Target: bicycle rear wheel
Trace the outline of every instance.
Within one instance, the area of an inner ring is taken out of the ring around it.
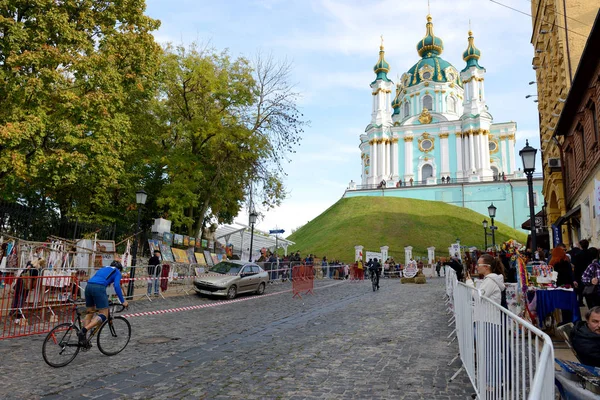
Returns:
[[[376,275],[372,275],[371,277],[372,287],[373,291],[376,291],[377,287],[376,279]]]
[[[131,333],[131,326],[127,319],[120,316],[117,316],[105,322],[100,328],[98,332],[97,344],[100,351],[107,356],[115,355],[121,352],[127,345],[130,339]]]
[[[76,356],[80,349],[78,335],[79,329],[73,323],[63,323],[53,328],[48,334],[43,342],[42,353],[44,361],[49,365],[56,368],[65,366],[71,362]]]

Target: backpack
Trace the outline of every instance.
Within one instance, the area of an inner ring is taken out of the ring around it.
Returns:
[[[508,307],[506,293],[506,289],[505,289],[501,291],[501,306],[506,309],[508,310]]]
[[[501,291],[501,301],[500,305],[504,308],[508,310],[509,309],[508,306],[506,294],[506,289],[502,290]],[[498,287],[499,289],[500,287],[495,280],[494,281]]]

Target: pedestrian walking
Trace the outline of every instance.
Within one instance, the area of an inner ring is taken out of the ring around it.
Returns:
[[[160,250],[155,250],[153,256],[149,259],[148,264],[148,275],[149,279],[147,289],[147,296],[152,296],[152,289],[154,289],[154,296],[159,296],[160,275],[161,269],[160,265],[162,260],[162,256]]]

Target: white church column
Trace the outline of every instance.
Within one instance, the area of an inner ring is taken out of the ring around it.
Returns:
[[[475,167],[474,169],[479,172],[481,170],[482,166],[482,162],[481,157],[482,159],[481,148],[481,138],[478,130],[474,130],[473,135],[473,143],[475,158]]]
[[[490,171],[491,169],[491,163],[490,159],[491,155],[489,149],[489,131],[485,130],[482,130],[482,137],[483,141],[482,148],[484,156],[484,164],[483,164],[486,171]]]
[[[469,139],[469,137],[468,132],[464,132],[463,135],[463,144],[464,154],[463,158],[464,160],[464,167],[465,175],[468,176],[471,170],[470,163]]]
[[[393,137],[392,142],[392,155],[391,159],[392,175],[392,179],[394,180],[398,180],[398,139]]]
[[[455,177],[459,178],[463,176],[464,165],[463,163],[462,138],[462,134],[461,132],[457,132],[455,133],[456,137],[456,144],[457,162],[457,166],[456,170],[457,176]]]
[[[442,133],[438,136],[440,137],[440,141],[441,169],[441,175],[445,177],[450,174],[449,157],[448,133]]]
[[[404,179],[405,183],[409,184],[410,177],[414,180],[413,161],[413,151],[412,147],[413,143],[413,135],[404,137],[405,147],[404,151],[405,159],[405,174]]]
[[[383,170],[384,178],[382,179],[388,180],[390,176],[390,141],[389,139],[385,139],[383,143],[383,152],[385,155],[383,158]]]
[[[470,168],[469,173],[470,174],[477,168],[476,164],[475,153],[475,142],[473,132],[473,130],[469,130],[469,159],[470,163],[469,164]]]
[[[515,135],[516,134],[512,133],[508,135],[508,143],[509,163],[510,173],[512,174],[516,172],[515,148]]]
[[[373,172],[371,175],[373,179],[374,180],[370,183],[377,184],[377,179],[377,173],[378,175],[377,169],[377,165],[379,162],[379,160],[377,156],[377,138],[373,138],[373,157],[371,160],[371,170],[373,170]]]
[[[508,164],[508,160],[506,148],[506,135],[500,135],[499,141],[500,149],[500,153],[502,161],[502,165],[501,166],[502,170],[501,172],[507,173],[508,171],[508,167],[507,169]]]

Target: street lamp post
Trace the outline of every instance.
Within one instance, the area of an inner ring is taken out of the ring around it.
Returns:
[[[133,278],[135,278],[135,273],[137,260],[138,242],[138,235],[140,230],[141,218],[141,206],[145,204],[147,199],[147,193],[143,189],[136,191],[136,202],[138,205],[138,214],[136,231],[134,239],[133,247],[132,264],[131,272],[130,276],[131,280],[129,280],[127,292],[127,297],[130,298],[133,296],[134,288],[134,283]]]
[[[251,226],[251,234],[250,249],[249,262],[252,262],[253,241],[254,225],[258,215],[255,210],[252,210],[249,215],[249,219]]]
[[[535,221],[534,199],[533,190],[533,174],[535,170],[535,161],[537,150],[529,145],[528,140],[526,140],[526,145],[519,153],[522,159],[524,171],[527,177],[527,181],[529,194],[530,220],[531,236],[531,248],[532,253],[533,255],[537,248],[536,240]]]
[[[487,241],[488,232],[487,234],[488,221],[485,218],[482,223],[484,230],[484,251],[487,251],[487,246],[488,248]]]
[[[491,228],[492,242],[492,246],[495,250],[496,245],[495,242],[495,231],[497,228],[494,224],[494,219],[496,215],[496,211],[497,209],[492,203],[488,208],[488,212],[489,216],[491,219],[491,225],[490,230]]]

